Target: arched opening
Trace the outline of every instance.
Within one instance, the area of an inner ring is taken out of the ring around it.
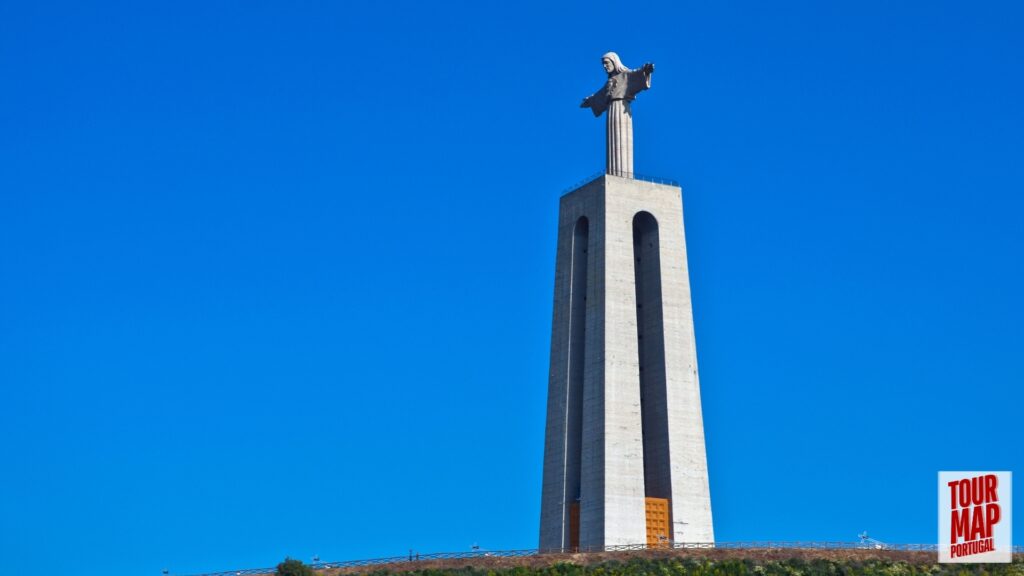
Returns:
[[[570,270],[570,300],[568,376],[566,406],[566,500],[569,504],[568,541],[571,550],[579,549],[581,477],[582,441],[583,430],[582,423],[587,304],[589,236],[589,220],[582,216],[576,222],[573,235],[572,258]]]
[[[633,235],[639,376],[640,388],[645,496],[647,496],[648,544],[665,543],[672,538],[670,517],[671,479],[669,445],[661,268],[658,223],[651,213],[638,212],[633,219]]]

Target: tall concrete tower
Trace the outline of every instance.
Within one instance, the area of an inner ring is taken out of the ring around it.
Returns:
[[[604,90],[585,100],[583,106],[596,107],[595,100],[605,96],[603,111],[629,116],[627,135],[621,118],[608,120],[608,173],[561,197],[560,205],[539,547],[545,550],[575,550],[629,544],[712,543],[713,532],[680,187],[633,179],[630,92],[615,105],[614,83],[634,85],[630,75],[643,75],[638,86],[649,87],[652,64],[631,72],[606,54],[604,59],[610,79]]]

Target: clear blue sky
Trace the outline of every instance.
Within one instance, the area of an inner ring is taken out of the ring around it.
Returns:
[[[715,527],[719,540],[774,539],[854,540],[861,529],[892,542],[934,542],[937,470],[1023,470],[1024,340],[1024,10],[1019,2],[370,3],[366,2],[35,2],[0,2],[0,553],[4,572],[137,576],[273,565],[284,557],[342,559],[431,551],[536,547],[558,197],[571,184],[603,168],[603,121],[576,106],[603,83],[600,54],[616,49],[628,65],[656,62],[653,87],[635,102],[636,171],[680,181],[684,194]]]

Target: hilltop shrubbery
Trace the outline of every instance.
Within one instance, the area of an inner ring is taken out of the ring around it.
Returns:
[[[808,561],[798,559],[758,562],[750,560],[641,559],[634,559],[624,563],[614,561],[591,565],[580,565],[569,563],[556,563],[546,567],[487,568],[468,566],[461,568],[429,569],[400,572],[404,576],[1024,576],[1024,564],[1018,561],[1012,564],[919,564],[900,561],[875,560],[861,561],[840,561],[819,559]],[[399,572],[379,570],[366,573],[370,576],[393,576]]]
[[[319,576],[317,572],[299,560],[287,558],[276,566],[276,576]]]

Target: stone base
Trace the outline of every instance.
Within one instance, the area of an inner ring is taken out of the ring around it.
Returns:
[[[605,175],[561,197],[560,209],[541,514],[540,549],[569,549],[571,505],[579,501],[579,546],[588,548],[647,542],[646,497],[669,499],[673,542],[714,542],[680,190],[679,187]]]

